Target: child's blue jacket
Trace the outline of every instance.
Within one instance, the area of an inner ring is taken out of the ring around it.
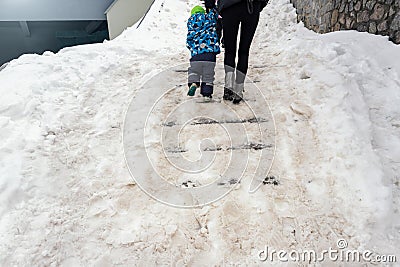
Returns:
[[[216,28],[218,17],[217,9],[212,8],[209,13],[205,14],[198,13],[191,16],[187,23],[188,30],[186,47],[190,50],[192,57],[199,54],[206,53],[220,53],[219,39],[217,33]]]

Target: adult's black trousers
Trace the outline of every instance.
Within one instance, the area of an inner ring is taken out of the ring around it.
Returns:
[[[248,64],[250,47],[259,22],[260,12],[262,9],[262,3],[258,2],[253,2],[253,12],[249,14],[247,3],[247,1],[243,1],[222,10],[221,13],[222,19],[225,53],[224,63],[226,72],[231,71],[236,69],[236,83],[243,83],[248,69]],[[240,27],[240,34],[239,49],[237,49],[237,40],[239,32]],[[236,52],[238,55],[238,61],[236,66]]]

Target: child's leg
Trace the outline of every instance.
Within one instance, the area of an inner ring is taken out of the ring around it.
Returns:
[[[195,61],[190,61],[190,66],[188,69],[188,85],[189,87],[194,83],[200,86],[200,75],[202,71],[202,67],[201,63],[203,62]]]
[[[194,61],[190,61],[190,66],[188,70],[188,84],[189,90],[187,94],[189,96],[194,96],[197,89],[200,85],[201,64],[200,63],[202,62]]]
[[[208,97],[212,96],[213,92],[213,86],[215,78],[215,70],[216,62],[214,61],[204,61],[203,64],[202,68],[203,70],[202,77],[201,90],[201,94]]]

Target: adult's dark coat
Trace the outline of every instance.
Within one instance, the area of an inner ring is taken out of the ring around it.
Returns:
[[[230,7],[243,1],[244,2],[248,2],[248,4],[252,4],[252,2],[261,2],[261,9],[263,9],[266,5],[268,2],[268,0],[218,0],[217,5],[218,10],[220,13],[225,9]],[[215,2],[212,0],[205,0],[205,6],[208,8],[212,8],[215,6]]]
[[[218,11],[220,12],[224,9],[229,7],[233,5],[241,2],[243,0],[218,0],[218,5],[217,3]]]

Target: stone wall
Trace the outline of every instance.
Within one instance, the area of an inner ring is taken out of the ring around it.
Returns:
[[[400,44],[400,0],[290,0],[296,8],[299,20],[303,21],[306,27],[320,33],[324,33],[332,31],[345,30],[350,30],[367,31],[371,33],[388,36],[395,43]]]

